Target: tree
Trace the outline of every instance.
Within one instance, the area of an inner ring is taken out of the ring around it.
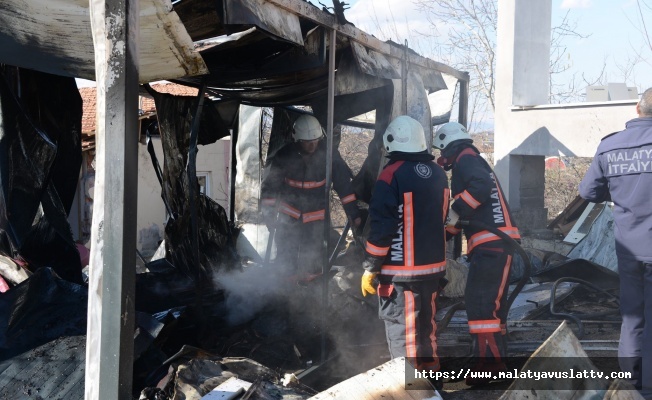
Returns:
[[[494,113],[495,106],[496,41],[497,35],[497,0],[413,0],[414,4],[428,19],[433,28],[447,27],[445,34],[435,33],[425,33],[423,34],[440,40],[442,61],[458,69],[468,71],[471,77],[469,88],[471,95],[471,106],[468,126],[471,131],[482,122],[482,118]],[[569,18],[570,14],[567,12],[558,25],[552,28],[551,37],[550,79],[549,98],[551,103],[575,101],[579,98],[581,89],[574,79],[569,83],[563,83],[556,79],[561,74],[569,69],[568,50],[565,41],[570,38],[584,38],[589,37],[578,32],[576,23]]]
[[[636,0],[636,16],[633,24],[637,29],[641,35],[643,42],[642,49],[632,45],[632,48],[636,62],[643,61],[652,67],[652,62],[648,55],[652,55],[652,37],[650,31],[652,28],[652,18],[649,16],[652,15],[652,0]]]

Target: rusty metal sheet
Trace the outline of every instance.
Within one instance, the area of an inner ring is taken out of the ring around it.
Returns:
[[[0,5],[0,62],[8,64],[55,74],[95,80],[95,71],[94,48],[92,38],[88,0],[1,0]],[[143,83],[161,79],[170,79],[207,73],[207,69],[202,59],[194,49],[192,41],[168,0],[140,0],[140,36],[139,47],[140,51],[139,80]]]
[[[293,43],[303,46],[304,43],[298,16],[294,14],[286,12],[277,6],[264,0],[224,0],[225,19],[224,24],[247,25],[253,25],[278,37]]]
[[[370,49],[365,48],[364,46],[354,41],[351,41],[351,46],[355,60],[362,71],[365,73],[376,77],[388,79],[400,79],[400,74],[382,54]]]

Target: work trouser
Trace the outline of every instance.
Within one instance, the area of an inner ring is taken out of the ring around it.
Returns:
[[[291,220],[287,216],[284,220],[279,218],[280,222],[277,227],[274,238],[276,246],[276,258],[274,264],[278,267],[285,273],[289,275],[304,274],[314,274],[321,273],[323,261],[323,247],[324,221],[322,220],[304,223],[300,220]]]
[[[440,368],[437,354],[435,317],[436,309],[435,302],[440,278],[414,282],[407,282],[381,283],[378,288],[379,302],[379,318],[385,322],[385,329],[391,358],[406,357],[413,367],[422,370],[430,370],[436,373]]]
[[[508,292],[508,282],[513,253],[511,249],[507,249],[498,243],[488,243],[475,247],[469,257],[470,263],[465,292],[465,302],[468,319],[469,331],[473,339],[473,356],[478,358],[477,362],[503,362],[506,355],[505,335],[506,331],[507,310],[505,306]]]
[[[620,280],[620,307],[622,318],[621,330],[618,354],[621,371],[633,373],[631,381],[646,399],[652,399],[652,264],[633,260],[625,260],[618,256],[618,265]]]

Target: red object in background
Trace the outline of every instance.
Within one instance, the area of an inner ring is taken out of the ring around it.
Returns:
[[[565,169],[566,167],[565,163],[564,162],[561,158],[556,156],[551,156],[553,157],[549,157],[545,158],[545,169]]]
[[[6,281],[4,280],[2,276],[0,276],[0,293],[2,293],[7,292],[10,288]]]
[[[90,251],[83,244],[77,243],[76,244],[76,245],[80,255],[81,264],[82,268],[89,264],[90,258]]]

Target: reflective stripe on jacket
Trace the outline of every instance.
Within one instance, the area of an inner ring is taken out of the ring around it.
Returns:
[[[261,187],[261,207],[275,207],[278,199],[279,212],[304,223],[308,223],[325,220],[326,153],[322,142],[313,154],[305,156],[300,153],[298,146],[294,143],[289,143],[277,152],[273,158],[269,161]],[[359,216],[355,195],[350,184],[351,177],[350,171],[337,151],[335,150],[332,167],[332,176],[333,188],[339,195],[344,208],[348,216],[353,220]]]
[[[516,240],[521,239],[518,229],[515,225],[500,185],[493,171],[487,162],[473,148],[464,148],[457,157],[452,171],[451,186],[452,194],[455,200],[452,206],[453,210],[457,212],[461,220],[474,220],[479,221],[489,226],[497,228]],[[471,227],[464,227],[464,233],[467,239],[467,252],[469,253],[477,246],[485,243],[502,240],[500,237],[489,231]],[[459,229],[447,228],[448,232],[453,235],[458,233]]]
[[[375,183],[369,207],[370,229],[365,251],[372,256],[385,258],[380,269],[380,274],[395,281],[408,281],[428,279],[445,271],[445,237],[444,222],[448,207],[449,193],[446,175],[441,167],[431,161],[422,162],[399,160],[388,163]]]

